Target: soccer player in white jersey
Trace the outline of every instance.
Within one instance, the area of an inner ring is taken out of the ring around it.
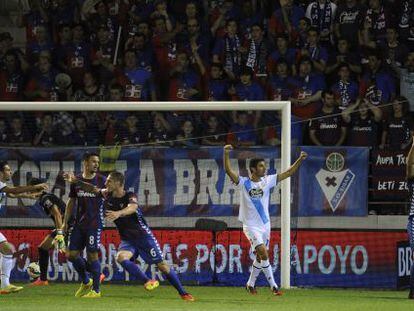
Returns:
[[[246,285],[246,290],[251,294],[257,294],[255,286],[255,282],[261,271],[265,274],[267,280],[274,295],[282,295],[274,279],[272,268],[269,261],[268,251],[271,228],[269,210],[270,191],[279,182],[293,175],[299,168],[303,160],[307,157],[306,153],[302,151],[299,158],[286,171],[279,174],[266,175],[266,167],[264,159],[251,159],[249,166],[251,177],[242,177],[231,169],[229,152],[233,149],[231,145],[226,145],[224,148],[224,166],[227,174],[238,187],[241,193],[240,198],[239,219],[243,224],[243,231],[255,252],[256,258],[253,263],[251,273],[248,281]]]
[[[12,172],[7,162],[1,161],[0,164],[0,208],[4,197],[25,198],[35,198],[42,191],[47,189],[47,185],[43,183],[31,186],[9,186],[5,183],[10,180],[12,175]],[[18,292],[23,289],[23,287],[12,285],[9,281],[10,275],[13,265],[13,253],[11,245],[7,241],[6,237],[0,232],[0,246],[1,264],[0,268],[1,272],[1,283],[0,294],[8,294]]]

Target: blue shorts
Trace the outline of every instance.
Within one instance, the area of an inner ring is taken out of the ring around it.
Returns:
[[[155,237],[151,233],[150,235],[146,235],[134,241],[125,240],[121,240],[121,242],[119,246],[118,251],[130,251],[135,259],[140,255],[143,260],[148,264],[156,264],[162,262],[163,258],[161,250],[159,245]]]
[[[409,217],[407,227],[408,236],[411,249],[414,250],[414,217],[410,216],[412,217]]]
[[[100,248],[100,244],[102,228],[96,229],[84,229],[79,227],[75,225],[72,230],[69,237],[69,242],[68,249],[71,251],[75,250],[82,251],[86,247],[87,252],[98,252]]]

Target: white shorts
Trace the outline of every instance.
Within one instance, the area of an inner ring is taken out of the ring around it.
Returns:
[[[7,241],[7,239],[0,231],[0,243]]]
[[[245,235],[250,242],[253,249],[254,251],[258,245],[264,244],[268,250],[269,246],[270,236],[270,228],[265,228],[251,227],[243,226],[243,231]]]

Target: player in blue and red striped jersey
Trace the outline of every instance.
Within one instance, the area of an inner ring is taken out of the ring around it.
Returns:
[[[72,185],[70,191],[65,213],[63,229],[65,232],[68,225],[68,221],[72,213],[73,208],[76,202],[77,208],[77,213],[75,217],[75,222],[69,238],[69,243],[67,253],[68,258],[72,263],[78,273],[82,282],[80,287],[75,294],[76,297],[95,298],[101,297],[100,289],[101,267],[98,256],[101,236],[104,220],[104,211],[103,198],[95,193],[91,192],[85,191],[76,185]],[[103,187],[107,178],[97,172],[99,167],[99,156],[94,153],[85,153],[83,157],[83,166],[82,173],[77,178],[92,184],[98,187]],[[87,261],[80,255],[86,246],[87,254]],[[89,278],[89,271],[92,278]]]
[[[409,192],[408,202],[409,206],[409,214],[407,228],[410,246],[412,251],[414,250],[414,140],[412,136],[412,145],[407,157],[407,167],[406,172],[407,180],[407,184]],[[410,290],[408,298],[410,299],[414,299],[414,262],[412,262],[410,270]]]
[[[141,211],[138,207],[137,198],[135,194],[124,190],[124,182],[125,178],[123,174],[119,172],[110,173],[103,189],[98,186],[87,183],[70,173],[65,173],[64,178],[78,187],[80,187],[91,193],[105,197],[106,218],[114,222],[121,236],[121,243],[117,255],[117,261],[132,275],[146,282],[144,286],[147,290],[151,290],[158,286],[158,281],[149,279],[137,266],[131,259],[135,260],[140,255],[146,263],[155,265],[176,289],[182,298],[187,301],[195,301],[194,297],[185,291],[176,273],[166,262],[163,257],[159,244],[144,218]]]

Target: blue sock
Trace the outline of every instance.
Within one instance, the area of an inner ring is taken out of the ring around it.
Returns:
[[[137,278],[146,282],[150,280],[144,273],[145,272],[141,271],[135,263],[130,261],[131,260],[125,260],[120,263],[123,268],[127,271],[129,272],[129,274]]]
[[[99,260],[96,260],[89,263],[93,281],[93,289],[95,292],[99,292],[100,290],[100,284],[101,266]]]
[[[171,284],[172,285],[174,286],[181,296],[187,293],[184,289],[177,275],[173,269],[171,268],[170,267],[170,271],[168,274],[164,273],[163,273]]]
[[[86,271],[86,263],[85,259],[79,256],[72,261],[71,261],[75,269],[78,273],[81,280],[84,284],[87,284],[89,281],[89,277]]]
[[[410,268],[410,291],[414,291],[414,260]]]

